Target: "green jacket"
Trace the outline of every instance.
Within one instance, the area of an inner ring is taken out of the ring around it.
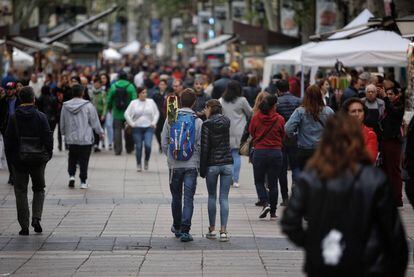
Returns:
[[[92,104],[93,104],[96,109],[99,116],[106,114],[105,108],[106,100],[106,92],[103,90],[96,90],[93,88],[91,92],[92,92],[90,96]]]
[[[128,93],[130,98],[128,104],[133,100],[137,98],[136,90],[133,84],[132,84],[126,80],[119,80],[111,86],[108,92],[107,99],[106,107],[105,111],[109,111],[112,110],[112,114],[114,119],[121,120],[125,120],[124,115],[125,110],[118,110],[115,104],[115,100],[114,96],[116,92],[116,86],[119,87],[125,87]]]

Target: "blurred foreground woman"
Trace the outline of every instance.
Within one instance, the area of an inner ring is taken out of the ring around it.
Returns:
[[[281,221],[282,229],[295,244],[304,248],[306,252],[305,271],[309,276],[404,276],[408,257],[406,236],[394,200],[390,186],[384,174],[378,169],[371,166],[371,158],[365,147],[360,125],[355,119],[345,114],[337,114],[328,120],[319,145],[314,155],[309,161],[305,170],[300,177],[297,185],[293,187],[293,191],[291,199]],[[308,220],[306,229],[302,220],[305,216]]]

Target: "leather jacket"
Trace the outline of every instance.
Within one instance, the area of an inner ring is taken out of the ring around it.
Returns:
[[[311,276],[404,276],[407,264],[408,250],[405,232],[390,189],[391,187],[382,171],[371,166],[360,166],[359,176],[348,170],[342,176],[322,182],[314,170],[309,170],[302,173],[297,184],[293,188],[292,196],[281,220],[282,231],[297,245],[304,248],[306,252],[305,271]],[[334,266],[329,266],[324,262],[323,241],[333,229],[340,230],[343,235],[340,244],[343,251],[338,263]],[[308,222],[306,230],[302,223],[303,216]]]
[[[230,120],[225,116],[221,114],[215,114],[205,121],[202,126],[201,137],[201,146],[200,169],[200,176],[204,178],[206,175],[208,165],[209,166],[232,164],[233,162],[230,146],[229,140]]]

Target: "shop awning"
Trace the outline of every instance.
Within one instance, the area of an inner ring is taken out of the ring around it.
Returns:
[[[195,48],[196,48],[197,51],[203,51],[219,46],[224,44],[229,43],[237,39],[238,36],[234,34],[224,34],[212,39],[208,40],[208,41],[197,44]]]

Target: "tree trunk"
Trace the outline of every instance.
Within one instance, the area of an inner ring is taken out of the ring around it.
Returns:
[[[402,17],[414,14],[414,4],[412,0],[394,0],[396,9],[397,17]]]
[[[273,11],[273,6],[272,4],[273,0],[264,0],[264,7],[269,30],[274,31],[278,31],[277,28],[277,19],[274,14]]]
[[[166,58],[171,57],[172,53],[172,49],[171,32],[171,18],[167,17],[164,17],[163,20],[163,32],[162,41],[165,48],[164,51],[163,56]]]
[[[39,4],[40,0],[21,1],[17,0],[13,0],[12,5],[13,3],[13,21],[15,24],[19,24],[21,29],[24,29],[28,27],[29,20],[32,14],[35,9]]]
[[[315,34],[316,20],[316,1],[311,0],[308,4],[309,4],[308,7],[307,12],[303,15],[301,23],[301,31],[302,43],[308,42],[310,36]]]
[[[246,12],[245,14],[247,14],[246,20],[247,19],[249,25],[252,25],[253,23],[253,13],[252,4],[252,0],[245,0]]]
[[[383,17],[385,16],[384,1],[382,0],[368,0],[366,4],[366,8],[377,17]]]

